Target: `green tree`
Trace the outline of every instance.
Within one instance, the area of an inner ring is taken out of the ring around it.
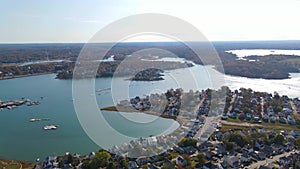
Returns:
[[[186,147],[191,146],[196,147],[196,145],[198,141],[196,139],[186,138],[187,137],[184,138],[180,141],[178,145],[182,147]]]
[[[238,146],[242,147],[246,145],[247,143],[248,145],[248,140],[244,137],[242,135],[235,133],[233,133],[228,136],[228,140],[229,142],[233,142],[237,144]]]
[[[202,168],[203,166],[206,162],[206,158],[204,154],[202,153],[201,153],[197,155],[197,158],[198,162],[197,167]]]
[[[276,137],[275,135],[274,142],[275,143],[279,145],[285,144],[284,143],[285,141],[284,136],[278,134]]]
[[[233,151],[234,149],[234,144],[232,143],[227,141],[223,141],[225,148],[227,151]]]
[[[120,164],[122,168],[127,169],[128,169],[128,159],[123,157],[121,157],[119,161]]]
[[[298,147],[299,149],[300,145],[300,138],[298,138],[295,140],[295,144],[297,148]]]
[[[99,151],[101,152],[97,152],[94,157],[91,158],[90,162],[86,163],[83,164],[83,168],[86,169],[93,169],[103,167],[107,167],[111,160],[111,156],[108,152],[104,151]]]

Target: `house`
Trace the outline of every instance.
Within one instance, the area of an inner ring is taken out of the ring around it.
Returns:
[[[257,169],[270,169],[265,166],[261,166]]]
[[[136,163],[140,166],[147,164],[149,159],[147,158],[149,157],[143,156],[140,157],[136,159]]]
[[[273,156],[274,155],[274,151],[272,147],[267,145],[266,144],[262,150],[266,155],[268,157]]]
[[[240,159],[240,163],[244,165],[245,166],[247,166],[251,164],[251,159],[249,155],[247,154],[243,154]]]
[[[290,134],[292,136],[295,138],[298,138],[299,137],[299,133],[294,131],[291,131]]]
[[[247,113],[246,116],[246,120],[250,121],[252,119],[252,115],[249,113]]]
[[[279,122],[283,124],[286,124],[287,122],[285,118],[283,117],[279,117]]]
[[[222,139],[222,132],[219,131],[215,133],[215,136],[216,140],[221,141]]]
[[[272,145],[271,146],[273,150],[274,155],[282,154],[284,151],[282,147],[283,146]]]
[[[256,143],[255,141],[255,147],[254,145],[255,150],[259,150],[263,149],[264,145],[261,143],[257,141]]]
[[[271,163],[268,163],[265,167],[268,169],[274,169],[275,167],[275,165],[274,164],[270,162]]]
[[[149,137],[147,140],[149,146],[156,147],[157,145],[157,138],[153,136],[154,137]]]
[[[64,164],[63,167],[63,169],[73,169],[75,168],[71,165],[73,164]],[[53,168],[57,168],[55,167],[53,167]],[[57,167],[58,168],[58,165]]]
[[[174,147],[174,150],[180,154],[184,154],[184,149],[180,147]]]
[[[191,146],[187,146],[189,147],[185,147],[181,148],[185,151],[183,152],[190,155],[193,154],[197,151],[197,149]]]
[[[256,98],[252,98],[251,101],[252,104],[254,105],[258,104],[258,102]]]
[[[261,161],[266,159],[266,154],[263,152],[253,151],[255,152],[251,153],[251,156],[257,160]]]
[[[295,164],[295,169],[300,169],[300,161],[297,161]]]
[[[216,153],[212,151],[206,151],[205,154],[206,158],[210,160],[211,158],[212,160],[212,157],[216,155]]]
[[[239,166],[239,159],[235,156],[230,156],[228,157],[224,157],[222,164],[223,167],[226,168],[238,168]]]
[[[221,118],[221,120],[227,120],[228,118],[228,116],[226,115],[222,115]]]
[[[288,134],[288,132],[284,130],[280,131],[280,134],[284,136],[287,136]]]
[[[159,167],[158,167],[153,164],[149,164],[148,167],[150,169],[159,169]]]
[[[210,162],[207,163],[203,165],[203,169],[219,169],[219,167],[217,165],[213,164]]]
[[[213,146],[212,143],[211,143],[207,141],[204,142],[198,146],[198,150],[202,152],[204,152],[208,150],[208,147],[212,147]]]
[[[184,158],[182,156],[178,156],[176,160],[176,164],[183,167],[186,166],[186,162]]]
[[[159,161],[159,159],[158,155],[154,155],[150,157],[149,158],[149,162],[151,163]]]
[[[243,147],[241,151],[243,154],[247,154],[248,155],[253,152],[254,152],[254,149],[248,146],[249,147]]]
[[[137,169],[138,167],[137,163],[134,161],[129,161],[128,164],[128,168],[131,169]]]
[[[294,119],[290,116],[289,115],[287,119],[288,123],[288,124],[293,125],[297,124],[296,123],[295,119]]]
[[[58,166],[57,157],[55,156],[48,156],[47,158],[46,156],[45,162],[43,164],[43,168],[58,168]]]
[[[258,115],[254,115],[256,116],[253,116],[253,120],[256,122],[257,122],[261,119],[260,118]]]
[[[285,157],[280,157],[278,161],[280,165],[289,165],[291,163],[290,159],[284,156]]]
[[[230,118],[235,119],[236,119],[237,115],[236,112],[232,112],[234,113],[230,113],[229,116]]]
[[[171,161],[166,158],[165,159],[165,160],[163,164],[162,168],[171,168],[169,169],[173,168],[171,169],[175,168],[175,164]]]
[[[264,115],[263,117],[263,121],[267,123],[268,121],[269,123],[269,116],[268,115]]]
[[[272,116],[270,116],[270,121],[271,123],[275,123],[276,121],[276,117]]]
[[[217,144],[216,148],[217,146],[216,151],[218,156],[221,157],[228,154],[228,150],[227,152],[223,144]]]

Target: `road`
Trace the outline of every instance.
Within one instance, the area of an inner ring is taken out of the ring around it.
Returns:
[[[197,114],[199,110],[199,109],[202,105],[206,97],[205,97],[203,98],[202,98],[199,104],[195,107],[194,112],[195,113]],[[196,139],[200,136],[201,132],[202,129],[200,128],[196,134],[195,134],[193,138]]]
[[[232,122],[224,120],[220,120],[221,123],[227,125],[237,126],[250,127],[262,127],[262,125],[258,124],[249,123],[247,122]]]
[[[237,95],[235,93],[232,97],[232,99],[230,103],[230,106],[229,106],[227,114],[231,114],[230,113],[233,107],[233,105],[236,99]]]
[[[294,103],[292,102],[294,101],[290,101],[290,104],[292,108],[293,114],[297,114],[297,109]]]

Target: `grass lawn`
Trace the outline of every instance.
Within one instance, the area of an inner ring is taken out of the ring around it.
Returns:
[[[21,169],[19,168],[26,169],[32,169],[34,167],[34,163],[30,162],[20,161],[8,160],[4,159],[0,159],[0,168],[11,169]]]
[[[221,132],[222,131],[224,131],[232,129],[249,130],[249,129],[254,127],[250,126],[239,126],[238,124],[242,123],[257,124],[260,126],[255,126],[255,128],[264,128],[268,130],[283,130],[292,131],[290,130],[299,131],[300,133],[300,129],[295,126],[296,125],[282,124],[278,122],[274,123],[267,123],[263,122],[261,123],[257,123],[249,121],[243,121],[231,119],[230,120],[226,120],[230,122],[236,123],[236,125],[224,124],[222,124]]]

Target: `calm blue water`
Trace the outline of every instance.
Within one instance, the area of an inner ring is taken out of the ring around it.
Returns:
[[[0,96],[1,100],[21,99],[23,96],[32,100],[38,100],[42,104],[35,106],[23,106],[10,110],[5,109],[0,112],[0,157],[15,159],[34,160],[37,158],[44,158],[49,155],[59,155],[63,154],[67,151],[75,153],[85,154],[99,149],[99,146],[93,143],[85,133],[79,123],[74,108],[72,98],[72,81],[68,80],[60,80],[54,79],[55,75],[45,75],[5,80],[0,81]],[[159,118],[151,123],[144,124],[136,124],[129,121],[118,113],[114,112],[103,112],[106,119],[111,125],[115,129],[132,137],[145,137],[162,133],[165,130],[172,126],[176,129],[179,125],[172,120]],[[99,107],[112,106],[112,100],[109,92],[105,92],[100,95],[96,95],[98,101]],[[104,78],[102,79],[97,79],[97,89],[110,87],[111,78]],[[42,127],[50,124],[59,125],[59,129],[54,131],[43,131]],[[145,120],[153,118],[153,116],[135,113],[133,117]],[[33,123],[28,121],[31,118],[50,118],[50,121],[42,121]]]
[[[13,159],[34,160],[38,157],[42,159],[49,155],[60,155],[66,152],[85,154],[100,149],[85,133],[80,124],[75,113],[72,96],[72,80],[56,80],[54,74],[37,76],[20,78],[0,81],[0,99],[3,100],[21,99],[23,97],[33,100],[38,100],[42,104],[35,106],[22,106],[12,110],[6,110],[0,111],[0,157]],[[173,70],[165,73],[165,80],[154,82],[132,82],[124,79],[127,78],[102,78],[96,79],[95,86],[95,90],[107,88],[112,88],[112,94],[110,90],[99,93],[90,93],[90,97],[96,97],[98,107],[113,106],[113,101],[117,102],[129,97],[140,96],[151,93],[161,93],[171,88],[182,88],[186,91],[193,89],[217,88],[223,85],[227,85],[232,89],[238,89],[241,87],[252,88],[253,90],[271,92],[277,91],[281,94],[286,94],[292,97],[300,97],[300,74],[292,74],[292,79],[278,80],[250,79],[241,77],[225,76],[219,73],[210,67],[197,65],[191,68]],[[117,131],[131,137],[146,137],[150,135],[157,135],[168,130],[169,132],[177,128],[179,124],[169,119],[163,119],[148,115],[133,113],[119,113],[102,111],[103,115],[110,125]],[[50,124],[60,125],[57,131],[43,131],[42,127]],[[52,120],[33,123],[29,122],[29,118],[49,118]],[[113,140],[114,143],[121,144],[129,140]],[[104,141],[110,142],[105,135],[103,137]]]

